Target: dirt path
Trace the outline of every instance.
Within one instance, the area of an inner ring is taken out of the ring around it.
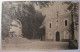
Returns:
[[[5,50],[64,50],[68,49],[68,44],[70,43],[66,42],[55,42],[43,41],[39,41],[35,40],[37,41],[30,40],[26,40],[26,42],[24,38],[24,40],[25,42],[22,41],[23,43],[20,42],[20,44],[18,40],[18,43],[10,44],[5,44],[3,42],[3,45],[5,45],[4,51]],[[20,39],[20,41],[21,41],[21,40]]]

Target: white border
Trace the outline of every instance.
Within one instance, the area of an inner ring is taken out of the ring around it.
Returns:
[[[1,13],[2,13],[2,1],[77,1],[80,2],[80,0],[0,0],[0,52],[80,52],[80,38],[79,38],[79,49],[78,50],[53,50],[53,51],[3,51],[3,50],[1,50]],[[80,14],[79,14],[79,26],[80,26]],[[80,3],[79,3],[79,12],[80,12]],[[79,32],[80,32],[80,28],[79,28]],[[80,33],[79,34],[80,35]],[[80,36],[79,37],[80,37]]]

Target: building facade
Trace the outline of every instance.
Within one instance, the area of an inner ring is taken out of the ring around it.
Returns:
[[[70,13],[62,15],[59,15],[58,12],[55,18],[53,14],[53,17],[51,18],[47,17],[45,27],[45,36],[46,40],[56,41],[60,41],[67,40],[71,39],[70,27],[72,22],[71,21],[71,14]]]

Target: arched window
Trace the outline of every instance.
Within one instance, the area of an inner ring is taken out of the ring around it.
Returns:
[[[65,26],[67,26],[67,20],[65,20]]]
[[[52,39],[53,35],[52,37],[52,32],[49,32],[48,35],[48,39]]]
[[[66,29],[64,32],[64,39],[69,39],[69,33]]]
[[[52,28],[52,22],[49,22],[48,25],[49,28]]]
[[[51,27],[51,22],[50,24],[50,29]]]

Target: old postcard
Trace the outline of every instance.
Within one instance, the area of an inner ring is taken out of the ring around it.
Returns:
[[[3,1],[2,4],[2,41],[1,39],[2,43],[2,49],[5,50],[67,50],[78,49],[79,28],[79,3],[75,1],[71,2],[73,1]]]

